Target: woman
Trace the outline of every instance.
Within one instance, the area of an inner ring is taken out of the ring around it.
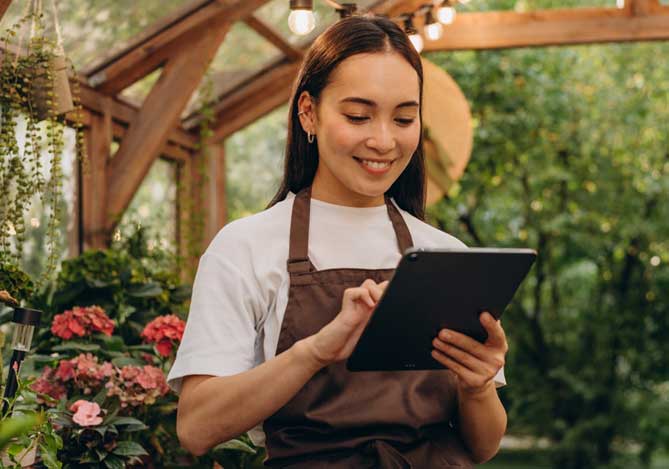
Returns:
[[[443,331],[434,339],[432,355],[449,370],[425,372],[348,373],[344,361],[349,356],[405,249],[414,245],[424,247],[462,247],[462,242],[424,223],[424,165],[421,147],[422,66],[404,31],[386,18],[354,17],[339,21],[321,35],[306,55],[291,102],[284,181],[267,210],[227,225],[220,231],[200,260],[185,334],[168,381],[179,392],[178,435],[184,447],[198,456],[217,444],[249,431],[254,443],[267,446],[267,466],[296,468],[403,467],[466,467],[494,456],[506,427],[506,415],[497,395],[495,383],[504,384],[502,369],[507,346],[502,326],[485,312],[480,318],[490,337],[484,345],[453,331]]]

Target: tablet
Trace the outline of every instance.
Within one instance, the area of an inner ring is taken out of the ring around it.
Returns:
[[[351,371],[388,371],[445,369],[431,355],[433,340],[441,329],[446,328],[462,332],[481,342],[486,340],[487,334],[479,320],[479,313],[489,311],[498,320],[533,264],[537,253],[530,249],[469,248],[457,249],[421,249],[411,248],[404,253],[371,318],[347,362],[347,368]]]

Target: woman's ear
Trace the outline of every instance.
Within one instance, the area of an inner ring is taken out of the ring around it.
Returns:
[[[316,133],[316,125],[317,121],[316,117],[316,104],[314,100],[307,91],[303,91],[298,98],[298,117],[300,121],[303,131],[315,135]]]

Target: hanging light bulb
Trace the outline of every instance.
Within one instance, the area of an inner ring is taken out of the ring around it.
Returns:
[[[404,21],[404,29],[414,47],[419,54],[422,52],[424,45],[423,38],[422,38],[413,24],[413,15],[408,15]]]
[[[432,14],[431,10],[427,12],[425,22],[425,34],[428,39],[432,41],[435,41],[441,38],[443,34],[443,28],[442,24],[435,20]]]
[[[291,12],[288,19],[289,28],[294,33],[300,35],[305,35],[311,32],[315,26],[315,19],[313,13],[313,0],[290,0],[290,6]]]
[[[624,9],[625,7],[625,0],[616,0],[616,5],[618,9]]]
[[[454,22],[456,14],[455,8],[451,5],[449,0],[446,0],[438,10],[437,12],[437,16],[439,20],[442,24],[450,24]]]
[[[357,11],[357,5],[354,3],[343,3],[342,5],[341,3],[341,8],[337,10],[340,15],[340,19],[341,19],[353,16]]]

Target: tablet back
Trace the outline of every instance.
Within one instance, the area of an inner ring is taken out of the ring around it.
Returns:
[[[486,340],[487,335],[479,321],[479,313],[489,311],[495,318],[499,318],[532,265],[536,257],[536,252],[529,249],[472,248],[455,250],[436,250],[410,249],[403,256],[372,317],[347,363],[348,370],[355,371],[410,370],[445,369],[442,365],[431,357],[432,341],[441,329],[446,328],[462,332],[481,342]]]

